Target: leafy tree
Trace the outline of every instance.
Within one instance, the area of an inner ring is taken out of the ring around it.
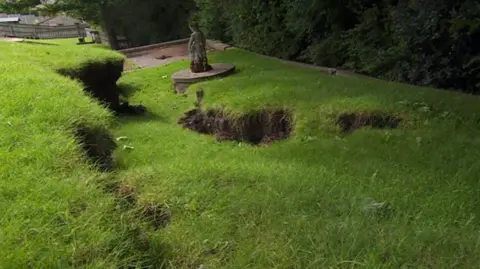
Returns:
[[[101,25],[105,31],[107,35],[110,47],[113,49],[119,49],[117,37],[113,23],[111,9],[123,0],[56,0],[54,3],[45,5],[44,11],[50,14],[54,14],[62,12],[77,18],[81,18],[86,21],[96,24]]]
[[[137,46],[142,45],[166,41],[187,37],[189,33],[188,25],[187,23],[191,12],[195,7],[193,0],[165,0],[161,1],[155,0],[123,0],[114,6],[111,11],[113,15],[114,24],[121,35],[127,36],[132,44]]]
[[[9,12],[13,12],[18,13],[22,10],[30,10],[42,2],[41,12],[46,15],[64,14],[81,19],[88,22],[92,25],[96,25],[102,27],[107,35],[110,46],[114,49],[119,49],[118,45],[117,34],[127,36],[130,41],[133,45],[142,45],[185,37],[188,33],[187,21],[191,11],[196,8],[194,0],[144,0],[140,1],[136,0],[0,0],[0,8]]]
[[[41,4],[41,1],[39,0],[0,0],[0,11],[8,13],[18,13],[22,14],[25,13],[29,13],[29,12],[33,10],[31,9]]]
[[[198,14],[199,20],[207,35],[249,50],[282,58],[304,61],[321,65],[349,68],[355,71],[386,79],[450,89],[460,89],[467,92],[480,93],[480,4],[477,0],[419,0],[411,1],[389,0],[202,0],[196,0],[200,8]]]

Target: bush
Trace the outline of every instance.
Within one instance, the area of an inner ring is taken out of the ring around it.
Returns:
[[[114,24],[118,33],[127,36],[131,42],[133,46],[138,46],[184,38],[188,36],[189,32],[187,21],[194,4],[194,0],[168,1],[160,1],[152,0],[142,1],[127,0],[119,2],[112,10],[114,19]]]
[[[363,1],[353,0],[341,1],[327,0],[323,1],[307,0],[239,0],[235,1],[197,0],[200,10],[198,15],[207,35],[249,50],[286,59],[298,60],[327,66],[348,68],[363,73],[390,80],[451,89],[457,89],[473,93],[479,92],[480,48],[474,45],[480,43],[480,3],[473,0],[463,0],[454,2],[446,0],[420,0],[416,1],[376,0]]]

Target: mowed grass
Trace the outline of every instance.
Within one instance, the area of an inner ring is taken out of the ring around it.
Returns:
[[[123,56],[110,51],[69,45],[54,46],[0,42],[0,250],[0,268],[115,268],[147,262],[154,264],[159,254],[150,257],[150,252],[141,249],[139,222],[132,219],[119,205],[115,196],[105,191],[105,183],[111,180],[111,175],[98,173],[87,161],[74,132],[79,125],[105,129],[112,125],[114,119],[110,112],[84,93],[80,83],[57,74],[58,69],[79,70],[90,63],[102,64],[111,61],[123,61]]]
[[[75,46],[75,40],[48,41],[59,45],[19,44],[0,42],[0,221],[0,268],[163,268],[201,268],[261,268],[478,268],[480,255],[479,212],[479,101],[477,97],[362,78],[325,75],[314,70],[300,68],[238,50],[213,53],[210,62],[231,62],[237,66],[237,73],[231,76],[194,85],[185,96],[173,95],[170,74],[189,66],[187,61],[125,74],[120,83],[130,91],[129,102],[144,104],[150,112],[146,116],[117,118],[84,93],[80,83],[58,75],[59,70],[79,71],[90,64],[124,61],[122,56],[97,46]],[[199,86],[205,89],[205,108],[222,108],[234,116],[264,108],[288,108],[294,116],[294,133],[290,139],[265,146],[254,146],[237,142],[218,142],[212,137],[183,129],[176,123],[184,112],[193,108],[195,91]],[[109,174],[97,172],[87,161],[73,132],[78,125],[109,129],[118,137],[123,137],[115,154],[119,170]],[[404,118],[400,128],[393,130],[360,129],[348,135],[342,134],[335,122],[338,115],[345,112],[381,111]],[[147,205],[155,205],[172,214],[168,227],[156,230],[138,213]],[[130,205],[110,188],[114,182],[126,189],[133,189],[138,198],[135,205]],[[383,210],[378,204],[388,202],[391,209]]]
[[[213,53],[209,61],[235,63],[238,73],[226,78],[208,81],[192,86],[187,97],[173,94],[170,75],[176,71],[189,66],[187,61],[174,63],[167,66],[131,72],[123,76],[121,83],[130,89],[129,100],[146,106],[151,113],[143,117],[120,119],[114,131],[115,135],[128,137],[120,143],[134,149],[117,151],[116,156],[122,167],[117,173],[117,179],[135,188],[142,202],[160,205],[172,211],[172,219],[167,227],[151,234],[152,243],[163,246],[167,252],[169,268],[198,268],[201,264],[209,268],[480,268],[480,245],[479,214],[480,136],[478,120],[480,116],[479,97],[433,89],[416,87],[362,78],[326,75],[314,70],[300,68],[238,50]],[[205,108],[222,108],[236,115],[263,108],[288,108],[294,114],[294,134],[290,139],[265,146],[254,146],[237,142],[217,142],[215,138],[183,129],[176,123],[184,112],[193,108],[195,90],[199,87],[205,88]],[[344,136],[335,122],[337,115],[346,112],[363,112],[380,111],[404,118],[401,127],[393,130],[361,129]],[[390,203],[391,208],[388,212],[371,208],[382,202]]]

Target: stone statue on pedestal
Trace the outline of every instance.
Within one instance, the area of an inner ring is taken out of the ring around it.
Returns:
[[[189,55],[191,60],[190,67],[191,72],[195,73],[199,73],[206,72],[212,70],[212,67],[208,63],[206,48],[206,39],[204,35],[200,30],[197,23],[194,23],[189,26],[192,32],[188,45]]]

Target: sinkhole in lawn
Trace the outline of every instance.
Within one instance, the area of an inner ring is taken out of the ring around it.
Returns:
[[[75,135],[81,145],[89,160],[93,162],[100,170],[105,171],[110,171],[114,169],[114,162],[112,156],[113,152],[117,146],[114,140],[109,131],[103,128],[97,127],[88,127],[83,125],[79,125],[74,129]]]
[[[145,220],[149,222],[153,227],[156,230],[167,227],[167,226],[170,222],[172,217],[171,212],[166,208],[162,206],[155,205],[151,204],[153,205],[145,205],[140,208],[140,218]]]
[[[357,129],[364,127],[370,127],[378,129],[394,129],[398,127],[402,120],[402,118],[396,116],[378,112],[364,113],[344,113],[337,117],[337,123],[341,128],[343,133],[348,133],[352,132]]]
[[[254,145],[270,143],[274,141],[286,139],[291,135],[293,126],[292,114],[287,110],[282,109],[276,110],[266,110],[268,109],[259,110],[238,116],[229,115],[222,110],[211,109],[206,111],[198,109],[194,109],[185,113],[178,123],[186,128],[202,134],[214,135],[219,140],[226,140],[246,142]]]

